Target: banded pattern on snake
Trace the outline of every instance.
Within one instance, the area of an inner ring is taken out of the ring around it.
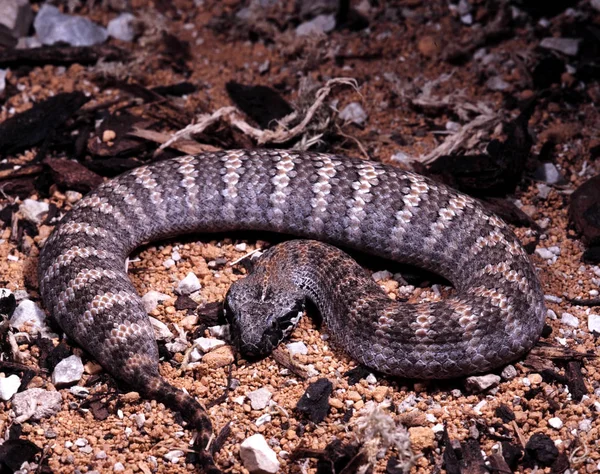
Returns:
[[[306,299],[317,305],[333,338],[353,357],[371,368],[402,377],[445,378],[490,370],[517,358],[534,346],[542,330],[546,313],[543,294],[536,273],[518,240],[503,221],[489,213],[473,199],[419,175],[384,164],[325,154],[276,150],[237,150],[181,157],[140,167],[105,183],[76,204],[55,229],[42,248],[39,264],[40,285],[43,301],[65,333],[89,352],[108,372],[149,398],[154,398],[181,412],[193,429],[199,430],[201,447],[207,446],[211,432],[211,423],[197,400],[166,383],[158,374],[158,352],[151,324],[125,269],[125,259],[139,244],[184,233],[263,229],[348,247],[395,261],[414,264],[446,277],[456,287],[456,295],[444,301],[417,305],[392,302],[365,273],[342,252],[328,245],[293,241],[270,250],[259,260],[252,275],[232,288],[227,299],[227,314],[241,334],[237,343],[248,353],[265,353],[289,330],[287,323],[264,320],[265,301],[275,300],[290,321],[301,310]],[[219,472],[206,452],[207,472]]]

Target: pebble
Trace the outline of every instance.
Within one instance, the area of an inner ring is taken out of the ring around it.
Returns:
[[[561,173],[556,166],[552,163],[546,162],[547,163],[542,163],[534,170],[533,175],[534,179],[544,182],[548,184],[556,184],[565,180]]]
[[[557,317],[556,312],[550,309],[548,309],[547,312],[547,317],[551,320],[557,320]]]
[[[595,332],[599,334],[600,334],[600,315],[592,313],[588,315],[588,330],[591,332]]]
[[[416,452],[421,452],[427,449],[433,449],[436,445],[435,433],[431,428],[425,427],[412,427],[408,429],[411,443],[411,448]]]
[[[357,125],[363,125],[367,118],[367,114],[364,110],[362,106],[357,102],[352,102],[346,106],[341,110],[339,114],[339,118],[344,121],[349,122],[355,123]]]
[[[22,37],[27,35],[31,23],[33,19],[33,15],[31,7],[28,0],[3,0],[0,4],[0,24],[3,24],[9,31],[12,36],[16,38]]]
[[[377,379],[373,373],[370,373],[365,379],[365,380],[368,384],[372,385],[376,383],[377,383]]]
[[[551,260],[555,258],[556,257],[552,252],[547,249],[543,248],[537,248],[535,251],[536,254],[542,258],[546,260]]]
[[[135,27],[136,17],[130,13],[121,13],[119,16],[108,22],[107,29],[108,35],[112,37],[123,41],[130,42],[135,38],[136,31]]]
[[[19,210],[25,219],[29,221],[38,225],[42,223],[46,216],[49,210],[49,204],[44,202],[30,199],[26,199],[19,205]]]
[[[207,353],[215,349],[226,345],[225,341],[220,340],[212,338],[201,337],[194,340],[194,346],[198,347],[203,353]]]
[[[65,197],[67,201],[71,204],[74,204],[80,200],[83,196],[82,194],[76,191],[68,190],[65,193]]]
[[[548,424],[553,428],[558,429],[562,428],[563,424],[562,420],[561,419],[557,417],[553,417],[548,420]]]
[[[84,438],[78,438],[75,442],[74,444],[79,447],[83,447],[87,445],[88,444],[88,440]]]
[[[386,396],[388,391],[388,387],[384,386],[378,386],[372,391],[372,395],[373,399],[374,400],[379,403],[383,402]]]
[[[590,430],[592,426],[592,420],[585,418],[578,423],[578,429],[581,431],[586,432],[590,431]]]
[[[12,400],[12,407],[16,416],[15,421],[20,424],[30,419],[38,422],[42,418],[53,416],[61,410],[62,400],[62,396],[60,392],[56,391],[49,391],[39,388],[32,388],[19,393],[15,394]]]
[[[537,385],[541,383],[543,379],[541,375],[537,373],[533,373],[528,376],[528,377],[531,383],[532,384]]]
[[[247,398],[250,400],[252,409],[255,410],[261,410],[266,408],[273,394],[268,389],[264,388],[265,387],[246,393]]]
[[[260,426],[271,421],[272,418],[270,414],[266,413],[257,418],[255,422],[256,426]]]
[[[76,385],[71,387],[70,386],[69,392],[73,395],[79,398],[86,398],[89,393],[90,393],[88,388],[82,386]]]
[[[538,191],[538,196],[543,199],[547,199],[548,196],[552,189],[551,187],[543,183],[538,183],[536,184]]]
[[[468,391],[473,392],[480,392],[494,387],[500,383],[501,379],[500,377],[494,374],[487,374],[482,376],[472,376],[467,378],[465,382],[465,386]]]
[[[170,258],[168,258],[163,262],[163,266],[167,269],[172,268],[176,263],[174,259]]]
[[[318,16],[297,26],[295,31],[297,36],[315,36],[327,33],[331,31],[335,28],[336,22],[334,15],[318,15]]]
[[[570,313],[564,312],[561,316],[561,321],[562,323],[575,328],[579,327],[579,319]]]
[[[166,324],[159,320],[155,318],[150,316],[149,318],[154,331],[155,338],[158,340],[169,340],[173,338],[173,335]]]
[[[197,276],[193,272],[189,272],[184,279],[180,281],[177,287],[176,292],[182,295],[188,295],[192,293],[201,289],[201,285],[199,280]]]
[[[190,362],[197,362],[201,360],[203,356],[203,354],[198,350],[195,346],[189,354],[189,358]]]
[[[99,460],[106,459],[107,457],[107,455],[105,451],[99,451],[95,454],[95,458]]]
[[[264,437],[260,434],[255,434],[243,441],[240,446],[240,454],[244,467],[251,473],[270,474],[274,474],[278,472],[280,464],[274,451],[268,445]]]
[[[171,297],[168,295],[157,291],[151,290],[144,294],[141,299],[145,310],[148,314],[157,308],[160,302],[170,299]]]
[[[554,295],[544,295],[544,299],[549,302],[558,304],[562,303],[562,298],[558,297]]]
[[[125,471],[125,467],[124,466],[121,462],[118,462],[113,465],[113,471],[116,472],[121,472]]]
[[[499,76],[491,76],[486,82],[486,87],[491,90],[494,91],[504,91],[510,88],[511,86],[510,84],[505,81]]]
[[[288,350],[292,356],[298,354],[304,355],[308,354],[308,349],[304,342],[300,341],[296,342],[294,342],[286,344],[286,346]]]
[[[31,329],[31,334],[43,333],[41,334],[47,333],[46,318],[46,314],[38,305],[29,299],[25,299],[17,306],[10,320],[10,325],[13,327],[18,329],[27,323],[30,323]]]
[[[506,380],[510,380],[514,379],[517,375],[517,372],[516,368],[512,365],[508,365],[503,369],[501,373],[501,377]]]
[[[548,49],[560,52],[568,56],[577,56],[579,50],[579,46],[582,39],[569,38],[548,37],[543,39],[540,43],[540,48]]]
[[[203,356],[202,362],[207,364],[211,368],[217,368],[224,367],[234,362],[235,359],[233,350],[231,346],[224,346],[216,349],[210,352]]]
[[[108,34],[106,29],[83,17],[63,14],[57,7],[45,3],[40,9],[34,21],[34,26],[38,37],[42,44],[51,45],[60,42],[67,43],[72,46],[90,46],[102,43],[107,40]]]
[[[414,157],[411,156],[407,154],[402,151],[396,151],[390,158],[393,162],[405,165],[409,167],[412,167],[412,162],[414,161]]]
[[[383,271],[377,271],[372,274],[372,278],[377,282],[382,280],[386,280],[392,278],[393,274],[390,272],[386,270],[381,270]]]
[[[247,244],[242,242],[243,243],[236,244],[235,247],[236,250],[241,252],[245,252],[247,249]]]
[[[56,366],[52,374],[52,383],[57,386],[72,384],[80,380],[84,371],[84,367],[81,358],[76,355],[72,355],[60,361]]]
[[[180,450],[174,450],[167,452],[163,457],[168,461],[174,464],[177,464],[182,457],[184,457],[184,451]]]
[[[21,383],[21,379],[17,375],[13,374],[8,377],[4,378],[0,378],[0,397],[3,401],[7,401],[11,399],[17,392],[19,388]]]

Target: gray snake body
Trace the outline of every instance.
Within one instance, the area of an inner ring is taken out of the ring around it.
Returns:
[[[534,346],[541,332],[546,314],[542,289],[526,253],[510,229],[471,198],[421,176],[383,164],[323,154],[274,150],[241,150],[182,157],[137,168],[100,186],[74,206],[46,241],[39,260],[41,298],[64,331],[118,379],[123,380],[148,397],[155,398],[182,412],[193,428],[199,430],[205,447],[211,429],[209,420],[195,399],[165,383],[158,373],[158,352],[152,329],[140,299],[127,276],[124,261],[141,243],[189,232],[211,232],[247,229],[274,231],[340,245],[401,262],[415,264],[447,277],[458,290],[453,298],[440,302],[418,305],[393,303],[370,290],[375,284],[362,279],[360,271],[346,262],[342,253],[325,245],[291,244],[281,252],[297,265],[309,296],[318,302],[332,334],[352,355],[373,368],[399,376],[426,378],[443,378],[490,370],[517,358]],[[329,270],[308,270],[309,262],[326,260]],[[257,274],[270,268],[275,252],[268,252]],[[229,299],[232,305],[246,301],[235,292]],[[350,294],[350,302],[340,302],[340,294]],[[341,293],[332,292],[335,285],[341,285]],[[207,470],[217,470],[207,461]]]

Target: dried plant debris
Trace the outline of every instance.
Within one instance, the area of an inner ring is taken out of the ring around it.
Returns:
[[[31,109],[16,115],[0,124],[0,156],[6,156],[26,150],[45,141],[90,99],[84,93],[80,92],[58,94],[34,105]]]

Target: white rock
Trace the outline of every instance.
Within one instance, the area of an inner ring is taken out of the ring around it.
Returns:
[[[235,247],[236,250],[241,252],[245,252],[247,249],[247,244],[243,242],[242,243],[236,244]]]
[[[293,342],[286,344],[286,346],[291,355],[302,354],[300,355],[305,355],[308,353],[308,349],[304,342],[300,341],[296,342]]]
[[[373,273],[372,276],[373,279],[378,282],[378,281],[385,280],[392,278],[393,274],[390,272],[386,270],[381,270],[383,271],[378,271]]]
[[[47,331],[46,320],[46,314],[37,304],[27,298],[21,302],[14,311],[10,321],[11,326],[18,329],[29,323],[32,333],[35,334],[39,332],[44,333]]]
[[[558,429],[562,428],[563,424],[562,420],[559,418],[555,417],[548,419],[548,424],[552,427],[556,429]]]
[[[538,190],[538,196],[543,199],[547,198],[552,189],[551,187],[543,183],[537,183],[536,186]]]
[[[352,102],[342,109],[339,114],[339,118],[344,121],[351,122],[360,125],[364,124],[367,118],[367,114],[364,110],[362,106],[357,102]]]
[[[197,276],[193,272],[189,272],[184,279],[180,281],[177,287],[177,293],[183,295],[188,295],[192,293],[201,289],[201,285],[199,280]]]
[[[336,24],[334,15],[319,15],[311,20],[303,23],[297,26],[296,31],[296,36],[314,36],[327,33],[334,29]]]
[[[70,393],[79,398],[86,398],[89,393],[90,393],[88,388],[82,386],[76,385],[69,388]]]
[[[16,394],[21,383],[21,379],[16,375],[13,374],[6,378],[0,378],[0,399],[7,401],[9,400]]]
[[[132,417],[138,428],[138,429],[142,429],[144,426],[146,419],[144,413],[139,413],[132,416]]]
[[[571,38],[566,38],[548,37],[543,39],[540,43],[540,47],[547,49],[554,50],[562,53],[569,56],[576,56],[579,50],[579,46],[581,42],[581,39]]]
[[[197,362],[201,360],[203,356],[203,354],[197,349],[199,348],[194,347],[191,352],[190,351],[189,358],[190,362]]]
[[[203,353],[207,353],[214,349],[226,345],[225,341],[220,340],[212,338],[201,337],[194,340],[194,345],[200,349]]]
[[[499,384],[502,378],[494,374],[487,374],[482,376],[471,376],[466,379],[465,384],[467,390],[473,392],[480,392],[486,390],[495,386]]]
[[[600,334],[600,315],[596,314],[589,314],[588,317],[588,330],[591,332],[595,332]]]
[[[510,88],[511,86],[510,84],[505,81],[499,76],[491,76],[486,82],[486,84],[487,88],[493,91],[504,91]]]
[[[556,184],[564,180],[562,175],[556,166],[552,163],[547,162],[545,163],[541,163],[536,169],[533,174],[534,178],[538,180],[546,182],[548,184]]]
[[[171,255],[171,259],[176,262],[180,261],[181,259],[181,254],[176,250],[174,251],[173,251]]]
[[[401,164],[411,167],[412,167],[412,162],[416,160],[411,156],[407,154],[402,151],[397,151],[390,157],[392,161]]]
[[[155,318],[150,316],[149,318],[153,328],[156,340],[169,340],[173,338],[173,335],[166,324],[159,320]]]
[[[561,316],[561,322],[571,327],[575,327],[575,328],[579,326],[579,319],[570,313],[564,312]]]
[[[177,464],[181,458],[185,455],[183,451],[181,450],[174,450],[166,453],[163,457],[168,461],[174,464]]]
[[[267,389],[263,387],[263,388],[258,389],[251,392],[246,393],[246,395],[250,401],[252,409],[257,410],[261,410],[265,408],[268,404],[273,394]]]
[[[578,429],[581,431],[586,432],[590,431],[590,430],[592,426],[592,420],[585,418],[578,423]]]
[[[90,46],[102,43],[107,40],[108,34],[106,29],[83,17],[63,14],[56,7],[45,3],[40,9],[34,21],[34,26],[38,37],[43,44],[47,45],[51,45],[58,42],[64,42],[74,46]]]
[[[118,462],[113,465],[113,471],[116,472],[121,472],[125,471],[125,467],[124,466],[121,462]]]
[[[88,444],[88,440],[84,438],[78,438],[75,442],[74,444],[79,447],[83,447],[87,445]]]
[[[510,380],[514,379],[517,375],[517,373],[516,368],[512,365],[508,365],[503,369],[501,373],[501,377],[506,380]]]
[[[79,201],[83,196],[81,193],[74,191],[70,190],[66,190],[68,191],[65,191],[65,196],[67,200],[70,204],[73,204]]]
[[[61,410],[62,400],[61,393],[56,391],[49,391],[39,388],[34,388],[15,394],[12,399],[12,408],[16,415],[15,422],[22,423],[30,419],[37,421],[43,418],[53,416]]]
[[[167,258],[163,263],[163,266],[168,269],[172,267],[176,264],[175,260],[171,258]]]
[[[368,384],[372,385],[378,382],[374,374],[372,373],[370,373],[365,379],[365,380]]]
[[[135,38],[136,31],[135,27],[136,17],[130,13],[121,13],[120,15],[109,22],[107,28],[108,35],[119,40],[130,42]]]
[[[270,414],[266,413],[257,418],[255,422],[256,426],[260,426],[271,421],[272,418]]]
[[[106,459],[107,457],[107,455],[105,451],[98,451],[95,455],[95,459],[100,459],[98,460]]]
[[[158,307],[159,303],[163,301],[167,300],[171,297],[166,294],[156,291],[152,290],[144,294],[141,299],[145,310],[148,314]]]
[[[535,253],[543,259],[548,260],[552,260],[555,256],[552,252],[547,249],[543,248],[536,248]]]
[[[41,224],[49,210],[49,204],[44,202],[30,199],[25,199],[19,207],[19,210],[25,219],[36,224]]]
[[[172,353],[177,353],[184,352],[188,347],[188,343],[178,338],[175,341],[171,342],[165,344],[165,347]]]
[[[56,386],[65,385],[77,382],[81,379],[84,371],[84,367],[80,357],[76,355],[72,355],[60,361],[56,366],[52,374],[52,383]]]
[[[260,434],[256,434],[246,439],[240,446],[240,454],[244,467],[251,473],[270,474],[274,474],[278,472],[280,464],[274,451],[268,445],[264,437]]]
[[[213,337],[220,338],[227,340],[231,339],[230,338],[230,325],[226,324],[228,325],[224,325],[212,326],[208,328],[209,332]]]

